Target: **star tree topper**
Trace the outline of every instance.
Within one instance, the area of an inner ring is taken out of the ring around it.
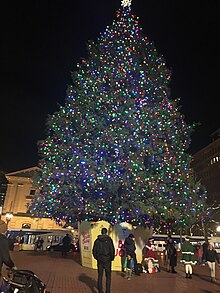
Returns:
[[[132,0],[122,0],[121,3],[121,4],[123,7],[130,6],[131,6],[131,4]]]

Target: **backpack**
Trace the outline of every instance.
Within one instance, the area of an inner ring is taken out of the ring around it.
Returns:
[[[99,255],[108,256],[110,256],[111,252],[110,250],[109,241],[105,240],[107,241],[99,241]]]
[[[136,272],[134,273],[139,273],[137,274],[143,273],[143,268],[141,264],[139,263],[137,263],[135,270],[136,268]]]
[[[111,260],[115,257],[112,254],[113,252],[111,248],[111,241],[110,243],[109,239],[105,239],[104,241],[99,239],[98,238],[95,242],[93,250],[93,254],[94,258],[98,260],[105,261]]]

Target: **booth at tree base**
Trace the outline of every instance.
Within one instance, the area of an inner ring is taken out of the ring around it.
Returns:
[[[79,233],[80,249],[82,266],[97,269],[97,262],[94,258],[92,254],[92,250],[94,242],[101,233],[102,228],[107,228],[108,234],[112,239],[114,244],[115,250],[115,258],[112,264],[112,270],[117,271],[122,271],[122,264],[125,256],[124,243],[125,239],[130,233],[134,234],[135,238],[137,261],[140,262],[142,261],[142,251],[144,246],[147,241],[151,236],[153,231],[152,229],[146,228],[139,226],[135,228],[129,223],[122,223],[111,226],[108,222],[102,221],[96,222],[92,224],[90,222],[84,221],[79,226]]]

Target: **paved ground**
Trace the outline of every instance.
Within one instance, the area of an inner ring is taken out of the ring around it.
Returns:
[[[97,293],[96,285],[97,271],[92,269],[85,268],[80,265],[80,257],[78,253],[69,255],[65,258],[61,257],[60,253],[55,252],[51,253],[45,252],[23,252],[14,251],[11,254],[18,268],[23,269],[29,269],[35,272],[47,286],[48,290],[52,293]],[[220,293],[220,269],[217,267],[217,284],[210,283],[208,267],[196,266],[194,268],[194,272],[193,279],[185,279],[185,274],[183,270],[183,266],[179,264],[176,269],[179,274],[172,274],[167,272],[163,266],[160,273],[150,274],[141,274],[141,276],[132,276],[132,279],[129,281],[123,278],[123,273],[119,272],[112,272],[112,293]]]

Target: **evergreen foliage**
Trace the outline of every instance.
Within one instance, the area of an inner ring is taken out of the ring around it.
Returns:
[[[42,189],[41,195],[35,199],[31,207],[33,213],[37,216],[49,217],[74,222],[80,220],[96,221],[102,219],[114,223],[126,221],[136,224],[153,223],[158,226],[187,226],[199,219],[201,213],[204,209],[205,197],[205,192],[199,182],[196,182],[195,176],[190,166],[191,156],[187,152],[190,142],[190,137],[193,127],[186,124],[179,108],[179,101],[171,99],[169,85],[171,76],[170,72],[166,67],[164,58],[158,54],[152,42],[145,36],[138,22],[138,18],[133,15],[130,6],[125,6],[118,10],[112,25],[107,27],[105,32],[101,34],[96,42],[88,42],[88,57],[78,64],[78,70],[72,74],[73,84],[68,87],[65,105],[60,107],[59,111],[50,116],[47,121],[48,135],[46,139],[38,144],[41,157],[40,164],[42,175],[40,182]]]

